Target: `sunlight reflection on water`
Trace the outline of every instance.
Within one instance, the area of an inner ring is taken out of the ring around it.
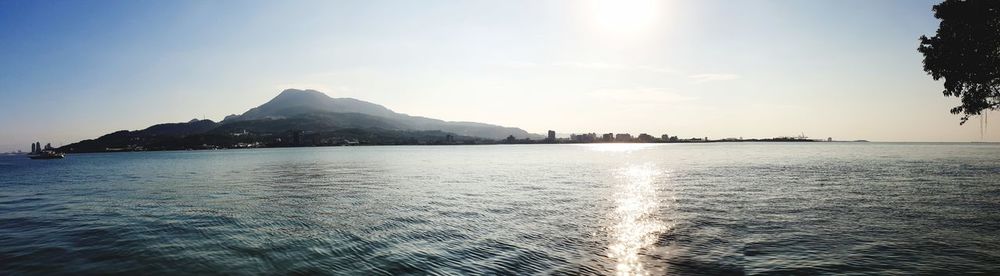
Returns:
[[[281,275],[290,274],[381,275],[603,275],[607,274],[746,275],[898,274],[937,275],[968,274],[1000,275],[1000,230],[999,145],[975,144],[815,143],[719,143],[711,144],[653,144],[341,147],[79,154],[50,162],[0,155],[0,177],[0,275],[217,274]]]
[[[616,204],[616,208],[612,214],[616,223],[609,232],[612,237],[608,250],[608,257],[616,261],[616,271],[618,275],[643,275],[648,274],[639,256],[640,250],[654,243],[658,234],[666,231],[668,227],[655,216],[659,206],[653,179],[660,174],[653,163],[640,164],[622,168],[618,175],[621,181],[614,196]]]
[[[653,147],[659,144],[633,143],[596,143],[594,144],[582,144],[582,146],[586,147],[591,150],[601,152],[616,152],[629,153],[629,152],[641,150]]]

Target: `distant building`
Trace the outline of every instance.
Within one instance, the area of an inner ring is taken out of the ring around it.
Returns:
[[[614,141],[614,134],[612,133],[607,133],[602,135],[602,141],[605,142],[610,142]]]
[[[827,140],[828,142],[832,142],[832,137],[828,137]]]
[[[637,138],[638,142],[645,143],[651,143],[655,141],[655,139],[654,137],[650,135],[645,133],[641,133]]]
[[[516,139],[513,135],[511,135],[507,137],[506,140],[507,143],[513,143],[517,140]]]
[[[581,142],[593,142],[597,141],[597,134],[595,133],[589,133],[581,135],[581,139],[580,137]]]
[[[583,143],[589,143],[597,141],[597,137],[596,133],[588,133],[586,134],[571,134],[570,139],[571,141]]]
[[[616,134],[614,140],[617,142],[632,142],[632,136],[628,133],[619,133],[621,134]]]
[[[292,139],[292,143],[294,146],[298,146],[301,145],[302,141],[301,140],[302,131],[294,130],[292,130],[291,133]]]
[[[548,134],[546,140],[552,142],[550,141],[555,141],[556,137],[556,132],[553,130],[549,130],[547,134]]]

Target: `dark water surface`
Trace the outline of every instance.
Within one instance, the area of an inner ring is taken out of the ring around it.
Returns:
[[[716,144],[625,144],[310,148],[70,155],[65,160],[30,160],[24,157],[0,157],[0,274],[172,274],[185,273],[268,274],[712,274],[929,274],[974,273],[1000,274],[1000,144],[775,143],[720,143]]]

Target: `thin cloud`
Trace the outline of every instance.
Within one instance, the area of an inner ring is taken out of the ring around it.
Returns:
[[[551,65],[558,67],[566,67],[586,69],[595,70],[611,70],[613,71],[628,70],[632,68],[629,66],[618,64],[614,64],[595,62],[558,62]]]
[[[647,65],[629,65],[608,63],[592,62],[558,62],[551,65],[558,67],[567,67],[584,69],[595,70],[620,71],[629,71],[644,72],[664,74],[677,74],[678,71],[668,67]]]
[[[528,61],[508,61],[506,62],[501,62],[496,64],[503,67],[515,68],[513,69],[521,69],[538,67],[539,65],[540,64]]]
[[[645,66],[638,66],[637,69],[656,73],[671,74],[677,74],[680,72],[672,68],[667,67]]]
[[[611,63],[595,62],[577,62],[579,61],[569,62],[537,63],[526,61],[510,61],[496,64],[501,66],[516,69],[537,68],[541,67],[560,68],[567,68],[588,70],[601,71],[623,71],[644,72],[662,74],[679,74],[679,71],[665,66],[641,65],[631,65]]]
[[[720,81],[726,81],[735,80],[741,78],[741,76],[736,74],[698,74],[694,75],[687,76],[691,79],[696,83],[702,83]]]
[[[632,104],[657,104],[674,103],[695,100],[696,98],[679,94],[662,88],[633,88],[631,89],[604,89],[591,92],[590,96],[603,101],[609,101]]]

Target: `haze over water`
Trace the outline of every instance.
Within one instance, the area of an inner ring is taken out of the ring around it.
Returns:
[[[299,148],[209,151],[79,154],[63,160],[33,161],[21,156],[0,156],[0,273],[127,274],[226,273],[243,274],[591,274],[752,274],[785,273],[891,274],[1000,273],[1000,146],[992,144],[798,143],[716,143],[712,144],[629,144]]]

